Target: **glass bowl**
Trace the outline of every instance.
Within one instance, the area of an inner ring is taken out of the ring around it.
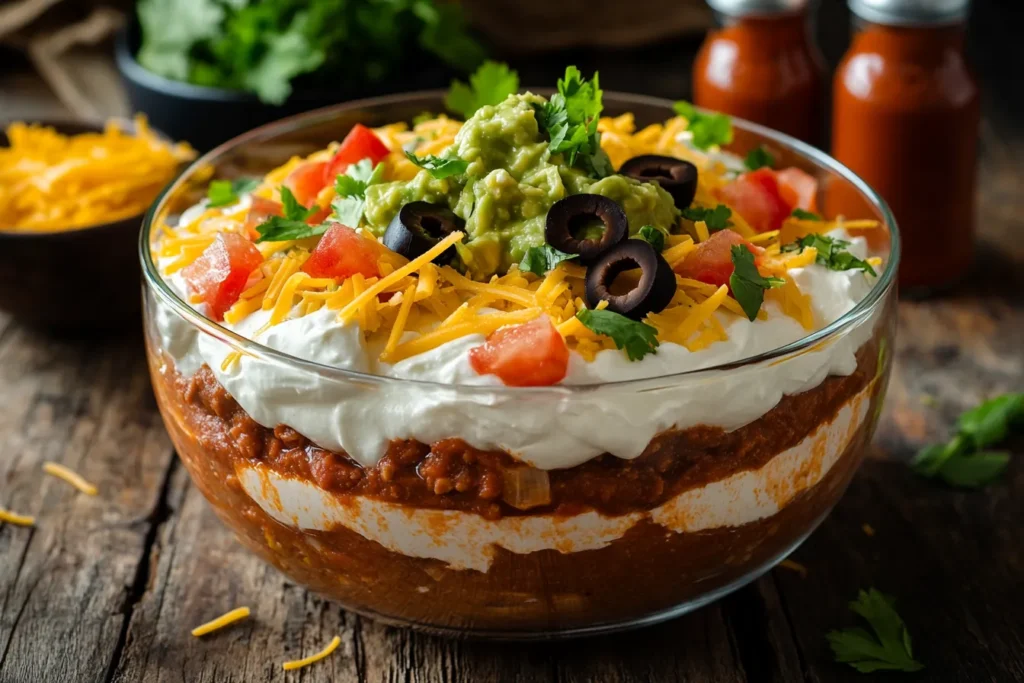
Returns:
[[[811,533],[842,495],[872,437],[889,377],[895,321],[898,232],[885,203],[848,169],[809,145],[738,119],[732,151],[742,154],[762,143],[770,147],[782,166],[797,165],[820,180],[819,207],[841,196],[850,217],[878,219],[884,227],[864,233],[885,266],[868,296],[833,324],[796,342],[738,362],[668,376],[595,385],[523,388],[450,385],[369,375],[313,363],[245,339],[203,317],[180,299],[158,274],[151,251],[157,224],[169,223],[201,197],[210,178],[264,173],[295,155],[306,155],[342,137],[357,122],[375,126],[443,109],[443,92],[425,92],[355,102],[285,119],[232,140],[193,163],[151,209],[141,234],[146,338],[153,385],[166,426],[194,482],[241,542],[296,582],[340,602],[345,608],[389,622],[447,634],[523,639],[598,633],[655,623],[697,608],[751,581],[783,559]],[[321,448],[273,415],[306,420],[313,409],[339,441],[357,443],[367,424],[393,439],[381,463],[365,468],[345,454]],[[512,433],[519,442],[543,440],[571,466],[545,471],[527,467],[494,448],[491,435]],[[606,114],[634,113],[640,126],[672,117],[670,101],[607,92]],[[539,488],[538,478],[549,487],[550,503],[521,509],[509,504],[509,491]],[[643,454],[631,461],[602,453],[595,432],[614,432],[622,447]],[[208,363],[238,353],[235,364]],[[685,417],[691,427],[674,428]]]

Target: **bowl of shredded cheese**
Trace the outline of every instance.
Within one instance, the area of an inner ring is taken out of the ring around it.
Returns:
[[[126,319],[138,306],[135,283],[139,277],[134,245],[143,215],[162,188],[176,176],[182,165],[196,155],[188,143],[174,143],[148,126],[144,115],[131,121],[111,120],[106,123],[66,122],[10,123],[0,133],[0,309],[28,323],[68,329]],[[68,292],[89,296],[104,305],[67,306]]]

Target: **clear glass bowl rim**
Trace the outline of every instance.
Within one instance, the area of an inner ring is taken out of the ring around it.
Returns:
[[[166,283],[156,267],[150,247],[151,232],[166,197],[179,188],[196,169],[234,148],[255,140],[271,139],[282,133],[300,129],[312,123],[327,121],[340,112],[400,104],[406,101],[431,97],[442,103],[445,90],[425,90],[351,101],[291,116],[256,128],[224,143],[196,159],[160,193],[145,215],[140,233],[139,249],[144,285],[192,326],[249,356],[294,366],[329,379],[367,384],[414,385],[423,388],[453,389],[453,385],[425,380],[390,377],[338,368],[298,358],[244,337],[203,316],[180,298]],[[454,385],[457,389],[468,393],[499,394],[520,397],[587,393],[604,388],[649,390],[681,381],[699,381],[719,373],[795,356],[842,333],[870,315],[887,300],[887,295],[895,285],[901,250],[901,239],[896,222],[886,202],[859,176],[823,151],[788,135],[737,117],[732,117],[734,127],[747,131],[810,160],[852,184],[880,213],[890,235],[890,252],[884,270],[867,296],[848,312],[829,325],[795,341],[763,353],[727,363],[660,376],[590,384],[537,387],[514,387],[487,385]],[[605,100],[624,105],[637,104],[665,109],[667,117],[672,115],[672,101],[663,98],[610,91],[604,91]],[[549,88],[534,88],[531,92],[546,94],[551,92]]]

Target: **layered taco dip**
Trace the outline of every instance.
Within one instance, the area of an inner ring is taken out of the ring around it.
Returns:
[[[205,199],[181,212],[158,209],[146,245],[152,280],[148,303],[148,338],[156,392],[172,437],[197,484],[244,542],[294,578],[361,611],[426,627],[511,635],[603,629],[668,617],[736,586],[779,560],[807,534],[841,494],[872,430],[888,366],[884,350],[891,328],[887,251],[873,252],[872,233],[889,234],[875,217],[821,216],[819,179],[852,183],[836,171],[779,164],[775,157],[796,156],[781,139],[732,153],[733,123],[680,102],[642,126],[623,104],[607,117],[600,84],[570,67],[550,97],[520,91],[514,72],[490,64],[446,98],[451,115],[430,114],[388,123],[389,104],[361,108],[367,122],[336,131],[340,140],[258,176],[211,181]]]

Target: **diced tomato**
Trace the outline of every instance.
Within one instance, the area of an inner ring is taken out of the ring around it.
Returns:
[[[283,206],[278,202],[268,199],[252,195],[250,208],[247,214],[244,226],[251,239],[255,239],[259,237],[256,227],[264,222],[272,216],[283,216]]]
[[[815,211],[818,182],[814,177],[795,167],[791,167],[776,172],[780,194],[789,206],[791,211],[794,207],[809,211]]]
[[[743,244],[754,254],[755,264],[759,265],[763,250],[751,244],[734,231],[726,229],[715,233],[706,241],[699,244],[675,269],[679,275],[717,286],[728,284],[734,269],[731,253],[732,246]]]
[[[306,219],[306,223],[310,225],[318,225],[324,222],[329,215],[331,214],[332,210],[330,206],[323,208],[315,207],[318,209]]]
[[[304,206],[309,206],[316,198],[319,193],[327,184],[325,180],[325,174],[328,162],[307,162],[296,167],[286,178],[283,184],[292,192],[298,202]]]
[[[211,316],[218,321],[223,319],[223,314],[237,301],[251,274],[263,261],[263,256],[251,241],[236,233],[219,233],[213,243],[191,264],[182,270],[182,274],[191,292],[199,296],[209,307]]]
[[[359,272],[365,277],[374,277],[379,275],[376,251],[367,238],[360,235],[350,227],[338,224],[328,229],[303,266],[303,271],[313,277],[322,277],[340,279],[345,279]]]
[[[775,171],[767,168],[763,168],[743,174],[719,190],[719,198],[740,214],[753,229],[759,232],[764,232],[779,229],[786,217],[790,215],[793,207],[782,197]]]
[[[542,316],[530,322],[500,329],[489,335],[485,344],[471,349],[469,356],[470,364],[478,374],[496,374],[507,386],[545,386],[555,384],[563,379],[568,371],[569,351],[564,340],[547,316]]]
[[[336,176],[345,172],[348,166],[368,157],[374,165],[383,160],[389,153],[387,146],[368,128],[360,124],[356,124],[342,142],[334,156],[324,169],[323,185],[332,184]]]

